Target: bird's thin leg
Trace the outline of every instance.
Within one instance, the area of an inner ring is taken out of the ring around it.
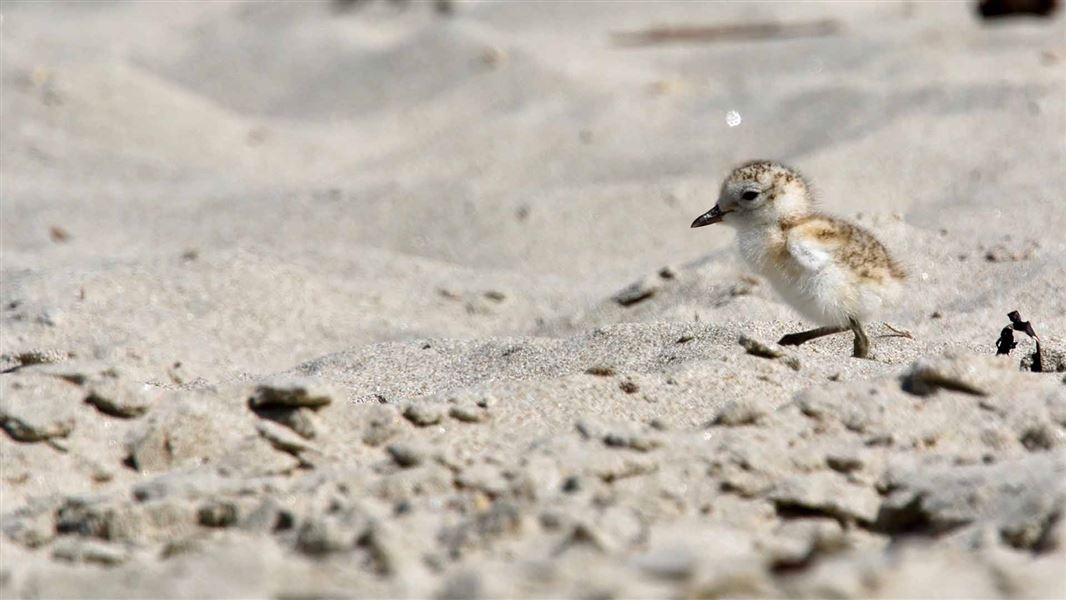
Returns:
[[[785,335],[777,342],[781,345],[800,345],[808,341],[829,335],[843,332],[848,330],[848,327],[830,326],[826,326],[810,330]]]
[[[854,334],[853,356],[857,358],[867,358],[870,344],[868,338],[860,323],[853,318],[849,318],[849,325]]]

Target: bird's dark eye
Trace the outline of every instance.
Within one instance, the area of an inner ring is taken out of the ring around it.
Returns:
[[[759,196],[759,192],[754,190],[749,190],[742,193],[741,197],[745,200],[753,200]]]

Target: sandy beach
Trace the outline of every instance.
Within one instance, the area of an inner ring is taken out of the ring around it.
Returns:
[[[0,598],[1066,598],[1066,23],[1062,15],[983,21],[970,3],[453,2],[446,14],[431,2],[3,2],[0,34]],[[688,225],[715,203],[721,181],[735,164],[754,158],[778,159],[804,171],[824,210],[874,231],[911,274],[904,299],[869,326],[872,359],[851,359],[851,337],[842,334],[790,348],[774,342],[808,326],[739,258],[731,229]],[[1041,336],[1043,371],[1030,371],[1034,343],[1020,331],[1012,354],[996,357],[996,340],[1015,309]]]

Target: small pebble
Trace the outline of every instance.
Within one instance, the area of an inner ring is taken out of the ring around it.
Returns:
[[[197,514],[199,524],[206,527],[219,528],[229,527],[237,522],[237,507],[233,502],[227,501],[212,500],[199,508]]]
[[[397,465],[401,467],[406,468],[417,466],[424,462],[426,455],[424,450],[414,445],[407,443],[393,443],[386,446],[386,451]]]
[[[659,278],[649,278],[637,282],[617,293],[613,298],[616,303],[624,307],[628,307],[634,305],[652,297],[659,289],[661,285]]]
[[[719,425],[731,427],[754,424],[760,418],[766,414],[765,410],[758,406],[752,401],[748,399],[739,399],[730,401],[722,406],[712,423],[714,425]]]
[[[403,416],[413,424],[419,427],[425,427],[437,424],[443,419],[444,413],[443,405],[431,403],[412,403],[407,406],[404,411]]]
[[[338,395],[336,391],[326,384],[312,379],[286,376],[281,376],[264,381],[257,386],[255,392],[250,401],[252,407],[278,406],[320,408],[331,403],[334,396]]]
[[[293,454],[297,454],[304,451],[315,450],[315,447],[306,441],[299,435],[287,428],[272,421],[266,420],[260,420],[256,425],[257,430],[261,436],[273,445],[276,449]]]
[[[462,422],[471,423],[476,423],[485,421],[488,417],[488,411],[480,407],[473,403],[464,402],[453,406],[449,410],[449,415],[453,418]]]
[[[800,370],[800,363],[798,358],[788,354],[779,348],[764,343],[748,336],[743,334],[739,337],[738,342],[745,350],[749,354],[764,358],[773,359],[777,359],[796,371]]]
[[[144,384],[138,384],[123,380],[109,379],[102,379],[93,384],[85,401],[106,415],[122,418],[132,418],[140,416],[146,413],[156,401],[160,394],[158,389],[147,388]]]

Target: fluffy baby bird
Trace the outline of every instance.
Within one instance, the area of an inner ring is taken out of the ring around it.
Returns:
[[[876,315],[899,295],[906,274],[885,248],[870,232],[856,225],[817,212],[810,185],[798,172],[776,162],[759,160],[739,165],[724,181],[717,204],[691,224],[693,228],[722,223],[736,229],[740,254],[752,268],[767,279],[778,293],[803,316],[819,325],[816,329],[786,335],[778,342],[783,345],[799,345],[816,338],[851,330],[854,335],[853,357],[868,357],[870,342],[861,324]]]

